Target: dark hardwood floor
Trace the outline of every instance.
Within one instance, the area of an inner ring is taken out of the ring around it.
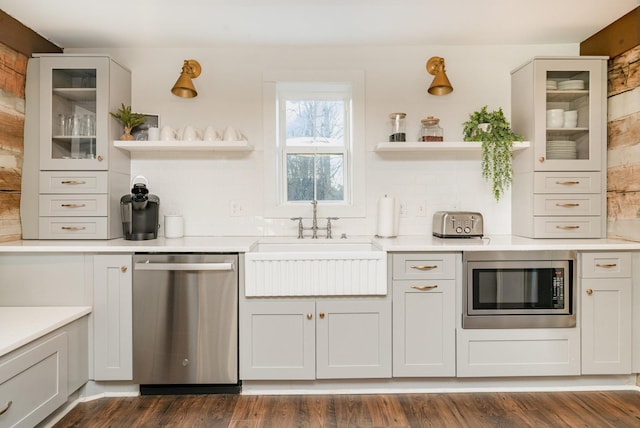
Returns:
[[[235,427],[445,427],[640,427],[640,391],[608,391],[604,392],[465,393],[437,394],[323,395],[260,396],[218,395],[151,396],[117,398],[104,398],[80,404],[56,424],[54,428],[81,427]]]

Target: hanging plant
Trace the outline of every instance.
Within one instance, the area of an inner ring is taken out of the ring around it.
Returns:
[[[487,111],[487,106],[483,106],[480,110],[470,114],[469,120],[463,123],[463,131],[464,141],[478,141],[482,143],[482,177],[492,182],[492,188],[495,199],[499,201],[504,192],[510,187],[512,180],[512,150],[514,141],[522,141],[523,137],[513,132],[501,108],[491,112]]]

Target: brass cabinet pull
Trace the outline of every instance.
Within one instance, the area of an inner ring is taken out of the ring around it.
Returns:
[[[121,266],[121,272],[123,272],[123,273],[127,271],[128,267],[127,269],[127,266]]]
[[[98,161],[103,161],[104,159],[105,158],[101,155],[98,155],[97,158]]]
[[[438,287],[438,285],[423,285],[425,286],[412,285],[411,288],[423,291],[434,289]]]
[[[556,203],[556,206],[559,207],[577,207],[581,205],[577,203],[576,203]]]
[[[74,180],[64,180],[66,181],[62,181],[61,184],[70,185],[79,185],[86,184],[86,181]]]
[[[63,230],[67,230],[71,231],[84,230],[86,229],[86,227],[74,226],[64,226],[60,228]]]
[[[562,181],[556,181],[556,184],[561,185],[576,185],[581,183],[578,181],[566,181],[560,182]]]
[[[71,204],[61,204],[62,207],[75,208],[85,207],[87,205],[85,204],[73,204],[69,203]]]
[[[307,313],[306,318],[309,320],[311,320],[313,316],[312,313]]]
[[[320,318],[323,319],[325,318],[325,314],[324,312],[320,312],[319,315]]]
[[[612,263],[608,264],[596,264],[596,267],[607,268],[612,268],[617,266],[617,264],[615,263]]]
[[[539,160],[539,162],[544,162],[545,161],[545,157],[540,157]]]
[[[581,227],[576,225],[570,226],[563,226],[557,225],[556,228],[559,229],[571,230],[572,229],[578,229]]]
[[[586,292],[588,295],[592,295],[593,294],[593,290],[591,289],[587,289]]]
[[[2,415],[8,411],[12,405],[12,401],[9,401],[5,407],[4,409],[0,410],[0,415]]]
[[[438,265],[411,265],[410,268],[413,269],[420,270],[424,271],[431,270],[438,268]]]

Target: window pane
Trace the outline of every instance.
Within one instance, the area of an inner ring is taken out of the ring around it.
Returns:
[[[285,102],[286,114],[286,146],[310,145],[327,146],[344,146],[344,134],[345,112],[343,100],[296,100],[290,99]]]
[[[310,201],[314,199],[314,155],[307,155],[287,154],[287,201]]]
[[[344,158],[342,154],[336,154],[334,155],[316,155],[316,199],[328,201],[344,200]]]

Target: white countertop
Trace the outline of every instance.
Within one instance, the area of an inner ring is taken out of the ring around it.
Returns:
[[[21,306],[11,307],[0,307],[0,324],[2,327],[0,330],[0,357],[51,332],[90,313],[92,307],[84,306],[61,307],[55,306],[25,307]]]
[[[161,237],[153,240],[137,241],[130,241],[122,239],[104,240],[25,240],[0,243],[0,253],[12,253],[16,252],[33,253],[84,252],[92,253],[177,252],[208,252],[213,253],[236,252],[241,253],[251,251],[257,242],[301,242],[294,237],[256,236],[225,236],[223,237],[188,237],[173,239]],[[396,238],[375,238],[371,236],[353,236],[348,238],[348,242],[374,242],[383,250],[388,252],[401,251],[513,251],[547,250],[551,249],[592,251],[607,250],[640,250],[640,243],[618,239],[533,239],[507,235],[488,236],[481,239],[443,239],[426,235],[420,236],[400,236]],[[327,240],[320,238],[314,242],[320,243]],[[342,242],[337,237],[332,242]],[[304,238],[304,242],[311,241],[311,238]]]

